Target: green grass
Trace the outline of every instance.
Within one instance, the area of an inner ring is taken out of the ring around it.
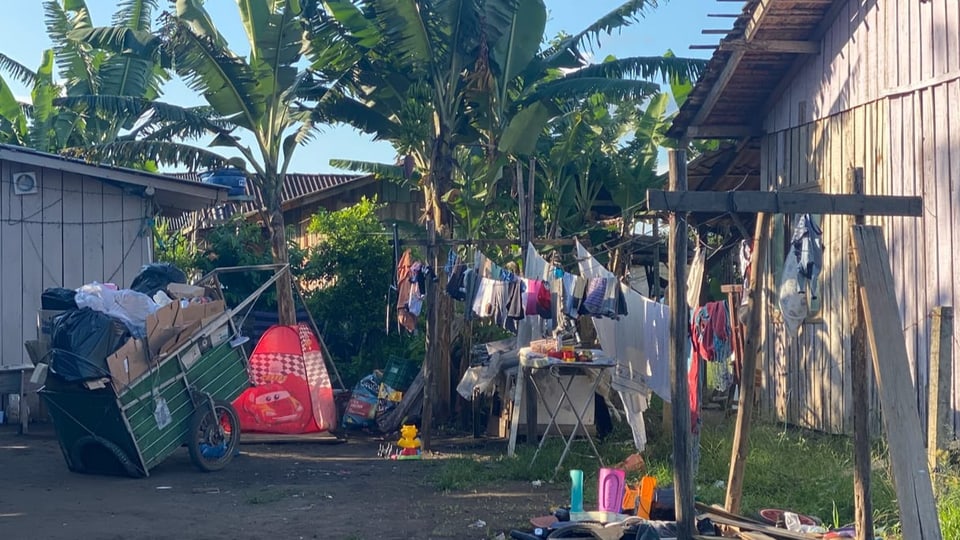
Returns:
[[[742,514],[754,516],[760,508],[780,508],[818,517],[828,526],[838,526],[853,522],[853,446],[850,438],[756,422],[751,432],[749,456],[744,479]],[[518,444],[516,456],[509,458],[502,454],[467,454],[438,462],[429,481],[440,490],[463,490],[504,481],[550,481],[563,448],[563,442],[556,438],[549,440],[531,465],[535,447]],[[696,500],[709,504],[723,504],[732,449],[733,419],[728,419],[720,425],[702,428],[700,443],[701,454],[696,483]],[[898,510],[885,445],[879,442],[873,446],[872,500],[876,527],[891,539],[899,538]],[[648,474],[657,478],[659,487],[672,485],[672,440],[663,435],[655,410],[649,412],[648,425],[650,440],[644,454]],[[938,478],[938,501],[944,538],[960,538],[960,465],[955,464]],[[576,441],[554,481],[569,487],[569,469],[583,469],[585,486],[596,485],[599,465],[586,442]],[[613,433],[597,444],[606,464],[615,464],[634,451],[628,426],[617,425]],[[596,505],[594,489],[584,489],[585,505]],[[639,474],[627,477],[631,486],[639,480]]]

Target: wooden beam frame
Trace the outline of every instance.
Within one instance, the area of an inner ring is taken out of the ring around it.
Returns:
[[[798,57],[785,75],[780,81],[768,98],[764,105],[763,110],[764,114],[768,113],[773,108],[795,79],[799,72],[803,67],[807,59],[804,57]],[[820,42],[830,28],[840,15],[840,11],[848,5],[847,0],[835,0],[809,38],[810,41]]]
[[[748,41],[741,39],[721,41],[718,48],[722,51],[743,51],[802,54],[804,55],[817,54],[821,53],[821,45],[819,41],[792,40],[758,40]]]
[[[662,210],[675,212],[728,213],[759,213],[764,212],[794,214],[800,213],[842,215],[903,216],[922,217],[922,197],[914,197],[853,195],[748,191],[718,192],[668,192],[660,190],[647,190],[647,205],[650,210]]]
[[[732,78],[744,56],[746,50],[737,50],[732,53],[720,75],[691,122],[689,126],[695,126],[703,122],[715,106],[724,90]],[[744,32],[743,41],[748,42],[752,41],[767,14],[771,0],[761,0],[753,12]]]

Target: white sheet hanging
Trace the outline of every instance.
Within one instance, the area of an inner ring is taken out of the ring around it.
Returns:
[[[670,402],[670,378],[668,345],[669,341],[669,311],[665,305],[651,301],[621,283],[621,289],[626,301],[628,314],[616,320],[596,317],[593,321],[604,353],[616,359],[617,363],[612,378],[611,387],[619,393],[633,433],[635,445],[639,451],[643,450],[646,442],[645,423],[642,415],[648,406],[651,390],[667,402]],[[605,268],[578,242],[577,252],[580,270],[583,277],[615,277]]]

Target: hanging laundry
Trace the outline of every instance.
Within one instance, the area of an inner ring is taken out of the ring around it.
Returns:
[[[702,361],[714,362],[723,361],[729,356],[732,349],[731,332],[725,301],[716,301],[691,311],[690,341],[692,346],[688,360],[688,386],[692,428],[694,433],[699,433],[700,407],[700,393],[699,389],[700,375],[700,366]]]
[[[602,350],[616,361],[611,380],[611,388],[619,393],[637,450],[642,452],[646,442],[645,423],[642,415],[648,405],[651,391],[657,393],[665,402],[670,402],[669,325],[669,311],[666,306],[649,300],[616,280],[612,274],[590,255],[583,246],[578,244],[577,251],[580,271],[585,278],[603,277],[616,285],[626,307],[624,316],[617,320],[609,318],[593,318]]]
[[[606,294],[607,283],[607,279],[602,277],[589,278],[581,306],[580,313],[586,315],[602,315],[602,307],[604,298]]]
[[[410,249],[406,250],[403,254],[398,264],[396,272],[398,291],[397,309],[398,325],[410,332],[415,332],[417,323],[417,316],[412,313],[409,308],[409,301],[412,291],[416,288],[411,281],[413,261]]]
[[[740,243],[739,255],[740,271],[743,280],[742,299],[742,303],[746,305],[748,298],[748,293],[751,285],[749,279],[751,271],[751,265],[753,248],[752,241],[744,238]]]
[[[817,299],[817,284],[823,261],[822,231],[813,220],[810,214],[802,214],[798,219],[794,232],[792,240],[793,251],[796,257],[797,271],[798,291],[802,296],[808,283],[812,299]]]
[[[687,292],[686,296],[687,306],[691,309],[699,305],[702,288],[705,269],[705,253],[698,244],[694,256],[687,279]]]

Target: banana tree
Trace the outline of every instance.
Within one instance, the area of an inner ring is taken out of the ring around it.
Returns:
[[[0,69],[31,90],[31,103],[17,103],[7,82],[0,77],[0,135],[6,143],[28,146],[47,152],[60,152],[115,140],[125,128],[129,128],[136,116],[128,111],[101,111],[91,107],[91,103],[110,97],[134,98],[146,103],[158,97],[160,87],[168,78],[158,62],[123,51],[116,52],[99,49],[84,39],[95,28],[84,0],[48,0],[43,3],[46,31],[54,47],[44,52],[40,67],[34,72],[9,57],[0,55]],[[148,34],[158,0],[125,0],[118,3],[112,22],[136,32]],[[56,83],[52,77],[56,70],[59,79]]]
[[[242,57],[229,47],[201,0],[175,0],[175,12],[165,16],[160,38],[126,26],[91,29],[85,36],[87,41],[101,47],[132,50],[145,57],[169,64],[191,89],[201,94],[207,103],[204,107],[182,108],[171,104],[130,100],[103,100],[99,106],[140,112],[138,122],[124,138],[91,149],[95,155],[115,161],[125,162],[149,157],[161,164],[214,168],[229,164],[245,168],[264,199],[263,218],[269,230],[272,255],[275,262],[286,263],[289,259],[281,201],[284,179],[296,147],[312,139],[315,126],[299,92],[307,78],[300,66],[303,53],[303,12],[299,0],[239,0],[238,7],[250,49],[248,57]],[[278,307],[281,324],[294,324],[295,318],[291,279],[287,275],[278,281]],[[208,147],[224,149],[229,153],[219,153]]]

